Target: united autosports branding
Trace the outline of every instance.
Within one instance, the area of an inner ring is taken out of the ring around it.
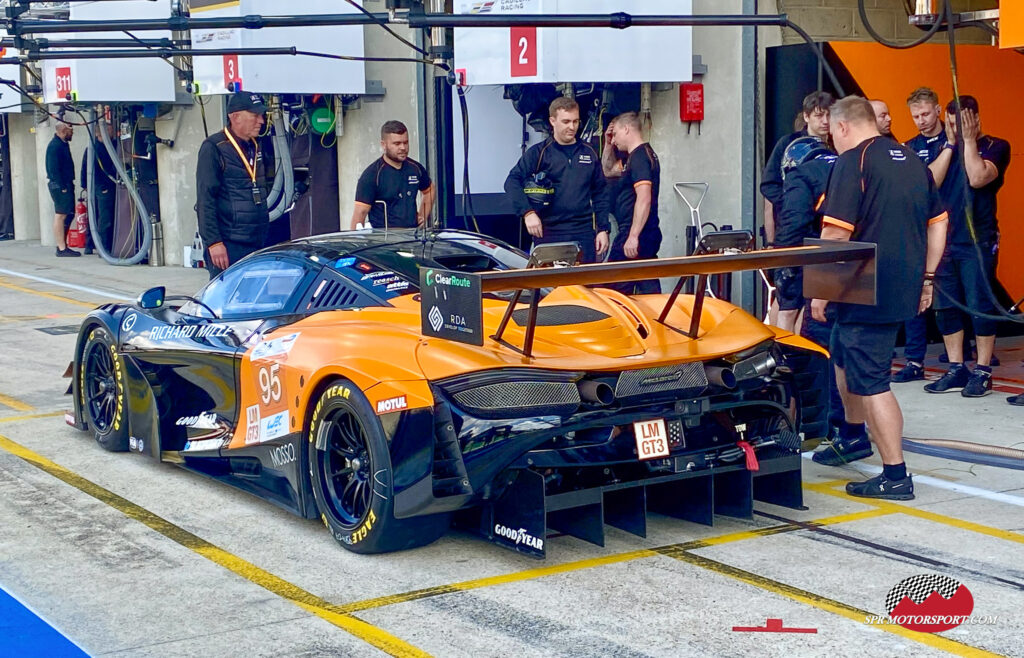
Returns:
[[[264,442],[278,438],[288,433],[289,429],[289,411],[284,411],[264,418],[261,421],[260,441]]]
[[[522,544],[535,549],[539,551],[543,551],[544,540],[536,537],[528,533],[525,528],[515,529],[507,527],[501,524],[495,524],[494,529],[494,534],[512,542],[517,546]]]
[[[936,633],[952,629],[963,624],[976,625],[988,625],[996,623],[996,616],[973,616],[974,597],[966,586],[950,577],[936,574],[922,574],[905,579],[890,590],[886,598],[887,616],[869,616],[864,622],[873,625],[895,624],[914,631]]]
[[[250,360],[256,360],[270,358],[285,355],[289,353],[294,345],[296,340],[300,335],[300,333],[294,333],[289,335],[271,340],[261,342],[253,348]]]
[[[407,397],[403,395],[401,396],[395,397],[378,401],[376,407],[376,412],[378,415],[404,409],[408,407]]]

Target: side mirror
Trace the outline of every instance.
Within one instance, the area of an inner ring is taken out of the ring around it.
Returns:
[[[153,309],[161,307],[164,303],[166,290],[164,286],[158,286],[150,289],[142,293],[137,300],[137,305],[144,309]]]

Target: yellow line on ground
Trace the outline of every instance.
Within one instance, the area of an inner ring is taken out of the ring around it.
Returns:
[[[32,411],[34,407],[9,396],[0,393],[0,404],[9,407],[18,411]]]
[[[66,413],[63,411],[55,411],[53,412],[49,412],[34,414],[0,417],[0,423],[8,423],[34,419],[43,418],[49,418],[58,416],[62,416]]]
[[[743,531],[651,549],[643,549],[612,555],[592,558],[466,581],[364,600],[337,606],[347,612],[354,612],[408,602],[436,596],[534,579],[657,556],[664,550],[690,550],[788,532],[801,530],[800,525],[784,524]],[[873,509],[856,513],[837,516],[806,522],[810,525],[825,526],[888,515],[890,511]]]
[[[1,435],[0,447],[64,482],[95,498],[209,560],[287,600],[315,615],[335,625],[392,656],[407,657],[422,657],[428,654],[398,638],[349,614],[326,601],[218,547],[112,492],[86,479]]]
[[[874,614],[846,604],[711,559],[675,549],[671,549],[661,552],[666,556],[693,565],[748,584],[758,588],[834,614],[842,616],[862,624]],[[874,627],[916,642],[957,655],[970,657],[995,656],[999,655],[939,635],[912,631],[897,625],[889,624]]]
[[[84,302],[66,297],[24,287],[0,280],[0,287],[6,288],[20,292],[40,296],[48,299],[90,308],[95,308],[99,304]]]
[[[925,519],[945,525],[1018,543],[1024,544],[1024,534],[980,524],[949,516],[915,508],[910,506],[883,500],[864,499],[851,496],[842,491],[835,490],[823,485],[812,485],[804,484],[805,488],[820,493],[842,499],[875,506],[892,512]]]

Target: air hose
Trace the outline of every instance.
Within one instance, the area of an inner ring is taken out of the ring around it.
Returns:
[[[921,439],[903,438],[903,449],[908,452],[938,457],[958,461],[962,461],[1018,470],[1024,470],[1024,450],[987,445],[955,440]]]
[[[277,205],[273,205],[275,200],[272,190],[269,202],[272,206],[270,213],[270,220],[273,221],[279,218],[291,208],[294,195],[294,173],[291,156],[290,146],[288,141],[282,112],[278,110],[273,112],[273,124],[275,132],[273,137],[277,162],[277,169],[275,173],[275,190],[279,175],[283,181],[283,192]]]

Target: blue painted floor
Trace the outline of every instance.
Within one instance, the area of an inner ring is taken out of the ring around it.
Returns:
[[[55,657],[87,657],[88,655],[30,609],[5,591],[0,588],[0,658],[26,658],[38,656]]]

